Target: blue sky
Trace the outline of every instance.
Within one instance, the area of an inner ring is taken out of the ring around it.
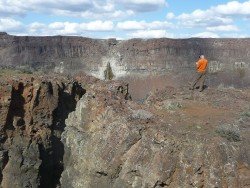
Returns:
[[[134,0],[46,0],[0,0],[0,31],[4,31],[14,35],[31,35],[35,36],[42,35],[59,35],[80,36],[96,38],[116,38],[120,39],[139,38],[158,38],[162,37],[173,38],[207,37],[216,38],[227,38],[229,37],[238,38],[250,37],[250,0],[227,1],[223,0]]]

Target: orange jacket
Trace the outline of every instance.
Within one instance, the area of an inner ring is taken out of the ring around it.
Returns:
[[[199,61],[197,63],[197,71],[201,73],[206,71],[207,65],[208,65],[208,61],[205,59],[199,59]]]

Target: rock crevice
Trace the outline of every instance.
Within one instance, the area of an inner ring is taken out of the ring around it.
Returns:
[[[63,78],[63,79],[54,80],[49,78],[35,78],[28,77],[19,81],[11,80],[7,80],[1,85],[0,108],[1,121],[0,124],[1,139],[0,148],[2,154],[0,159],[1,163],[1,183],[2,187],[55,187],[59,185],[59,181],[63,168],[63,161],[64,149],[61,140],[61,135],[65,127],[65,120],[70,112],[74,111],[77,102],[86,92],[78,82],[73,82]]]

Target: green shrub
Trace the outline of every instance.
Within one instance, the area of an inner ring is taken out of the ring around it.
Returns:
[[[32,74],[34,73],[30,70],[25,69],[21,71],[23,74]]]
[[[246,117],[250,117],[250,110],[246,111],[241,114],[241,116]]]
[[[182,104],[180,102],[176,101],[170,101],[166,100],[168,101],[164,101],[164,107],[168,110],[174,111],[175,110],[182,108]]]
[[[240,131],[237,125],[234,125],[229,124],[225,125],[222,125],[218,126],[215,132],[220,135],[220,136],[225,138],[230,141],[237,142],[237,141],[241,141]]]

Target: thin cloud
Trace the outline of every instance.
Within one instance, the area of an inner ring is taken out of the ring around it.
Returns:
[[[165,38],[165,37],[169,38],[173,38],[175,36],[171,33],[166,32],[166,30],[138,30],[138,31],[131,33],[128,34],[128,37],[133,38],[147,38],[145,39],[150,38]]]
[[[22,0],[16,1],[2,0],[0,3],[0,15],[4,17],[8,17],[16,15],[23,16],[32,11],[37,13],[37,12],[45,14],[68,16],[69,17],[80,17],[92,19],[115,18],[121,18],[133,15],[137,12],[149,12],[158,10],[166,5],[166,0],[157,0],[153,1],[149,0],[106,0],[102,1],[98,0],[67,0],[69,1],[61,0]]]
[[[182,14],[175,18],[181,22],[178,23],[186,27],[213,27],[223,25],[227,25],[232,23],[234,21],[230,18],[221,17],[220,15],[216,15],[215,13],[210,10],[202,11],[204,10],[196,10],[189,14]]]
[[[174,18],[179,21],[179,25],[181,25],[185,27],[193,28],[198,27],[204,27],[209,29],[207,30],[215,30],[214,27],[219,27],[218,31],[236,31],[237,27],[231,25],[234,23],[234,19],[241,15],[242,18],[246,18],[250,16],[250,1],[248,1],[241,3],[237,1],[232,1],[225,4],[218,5],[210,8],[206,10],[197,9],[190,13],[184,13],[179,15]]]
[[[149,0],[118,0],[115,2],[120,3],[121,3],[124,8],[125,6],[125,9],[129,9],[134,11],[137,12],[150,12],[155,11],[166,6],[167,6],[167,2],[164,0],[153,0],[155,1]]]
[[[239,31],[239,28],[237,26],[233,25],[220,25],[222,26],[212,27],[207,27],[206,29],[209,31],[223,31],[228,32],[235,31]]]
[[[235,16],[239,15],[244,16],[250,16],[250,1],[243,2],[241,3],[237,1],[231,1],[226,4],[222,4],[211,8],[212,11],[217,13],[218,14],[228,16]]]
[[[87,33],[85,32],[110,32],[114,30],[114,23],[111,21],[104,21],[98,20],[90,22],[77,23],[71,22],[53,22],[49,24],[46,24],[38,22],[34,22],[26,25],[22,23],[11,18],[3,18],[5,19],[0,19],[0,30],[8,32],[12,34],[31,35],[83,35]]]
[[[202,33],[198,33],[191,36],[191,37],[204,38],[219,38],[221,37],[217,34],[212,32],[200,32]]]
[[[166,17],[168,20],[174,19],[175,18],[175,14],[172,12],[171,12],[167,14]]]
[[[156,30],[165,29],[174,28],[173,24],[169,22],[165,21],[155,21],[151,22],[141,21],[125,21],[123,22],[118,22],[117,24],[117,28],[121,30],[145,30],[147,29],[152,30]]]
[[[16,32],[24,29],[24,25],[22,23],[11,18],[1,18],[0,21],[0,31]]]

